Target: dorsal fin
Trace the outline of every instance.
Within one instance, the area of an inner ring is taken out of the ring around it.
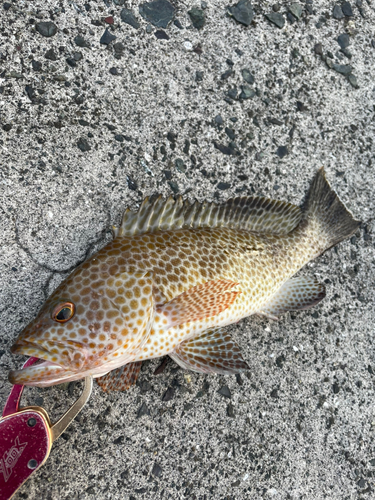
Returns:
[[[287,234],[295,228],[300,222],[302,215],[301,209],[290,203],[272,200],[261,197],[241,197],[231,199],[221,205],[206,202],[202,203],[195,202],[191,203],[187,200],[183,201],[181,195],[175,199],[171,196],[165,200],[160,196],[145,199],[137,212],[133,212],[127,209],[124,214],[120,228],[114,228],[115,236],[128,237],[143,233],[188,228],[226,227],[270,234]]]

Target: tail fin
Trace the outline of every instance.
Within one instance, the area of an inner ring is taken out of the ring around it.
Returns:
[[[361,223],[353,218],[352,214],[348,211],[326,179],[323,166],[317,173],[313,181],[302,208],[304,214],[303,219],[308,225],[314,224],[317,228],[324,241],[324,248],[321,250],[324,251],[350,236],[357,230]]]

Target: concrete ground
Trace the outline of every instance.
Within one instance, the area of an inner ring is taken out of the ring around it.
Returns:
[[[24,361],[8,351],[17,334],[36,314],[50,292],[78,264],[110,240],[109,226],[118,222],[125,207],[137,208],[145,195],[179,193],[192,199],[222,201],[237,195],[259,194],[300,204],[317,168],[325,164],[328,178],[344,202],[363,223],[357,234],[308,265],[302,272],[319,278],[327,287],[327,298],[313,310],[284,315],[279,322],[252,317],[230,328],[251,369],[240,377],[199,375],[181,370],[170,360],[161,374],[153,374],[161,360],[144,363],[137,385],[125,393],[104,393],[97,385],[87,407],[53,447],[48,463],[19,491],[15,498],[32,500],[97,499],[362,499],[375,498],[375,376],[374,327],[375,243],[374,201],[375,18],[373,1],[358,0],[338,8],[332,0],[310,0],[297,6],[254,1],[252,23],[247,27],[226,14],[227,1],[178,1],[156,26],[139,15],[139,2],[118,0],[18,0],[0,4],[0,242],[0,326],[0,402],[2,406],[10,390],[6,374]],[[79,394],[80,383],[46,389],[26,389],[24,403],[43,405],[56,419]],[[264,16],[271,13],[283,15],[284,27],[279,28]],[[193,6],[201,10],[193,15],[195,27],[188,12]]]

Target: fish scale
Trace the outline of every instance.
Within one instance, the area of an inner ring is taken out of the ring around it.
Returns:
[[[182,367],[205,373],[237,373],[248,368],[238,347],[225,330],[226,326],[252,314],[261,314],[274,319],[284,312],[312,307],[325,297],[325,288],[313,278],[293,276],[305,264],[354,232],[359,224],[346,209],[328,183],[322,168],[315,177],[302,208],[289,203],[253,197],[236,198],[220,205],[153,197],[144,201],[137,213],[126,211],[121,226],[114,229],[115,239],[72,272],[49,297],[36,318],[21,333],[12,348],[13,353],[35,356],[45,361],[25,369],[11,372],[9,378],[12,383],[43,386],[79,379],[89,375],[97,377],[102,389],[109,390],[126,389],[136,381],[142,361],[168,354]]]

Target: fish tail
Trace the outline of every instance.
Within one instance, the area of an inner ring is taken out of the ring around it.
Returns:
[[[322,253],[353,234],[362,223],[354,219],[352,215],[339,198],[328,182],[325,176],[324,168],[322,166],[317,173],[312,183],[309,191],[302,207],[303,213],[301,224],[305,226],[309,233],[314,235],[314,239],[317,244],[318,253]]]

